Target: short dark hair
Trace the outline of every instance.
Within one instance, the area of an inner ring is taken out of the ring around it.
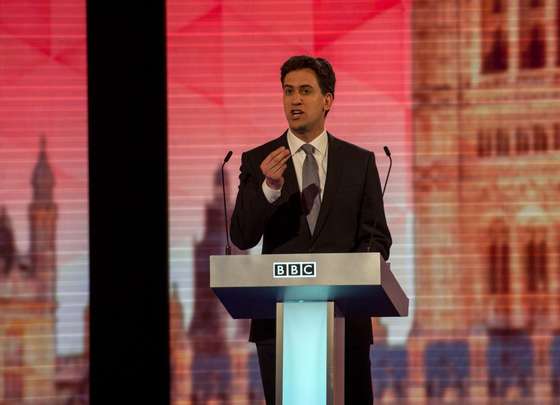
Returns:
[[[285,76],[289,73],[296,70],[306,69],[307,68],[313,70],[317,78],[320,87],[323,94],[331,93],[334,98],[336,78],[334,71],[330,63],[326,60],[322,58],[316,58],[306,55],[299,55],[297,56],[293,56],[283,63],[281,70],[281,83],[284,84]]]

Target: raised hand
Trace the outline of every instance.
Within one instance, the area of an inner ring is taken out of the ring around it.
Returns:
[[[290,150],[283,146],[281,146],[269,154],[262,162],[260,166],[261,171],[265,177],[267,185],[272,188],[277,190],[281,189],[284,183],[284,179],[283,174],[287,167],[286,161],[290,158]]]

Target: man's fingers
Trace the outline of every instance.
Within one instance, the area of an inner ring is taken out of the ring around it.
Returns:
[[[270,161],[270,166],[276,166],[280,164],[283,164],[283,160],[284,162],[286,158],[290,156],[290,152],[289,149],[285,149],[280,153],[274,157],[273,157],[271,163]]]
[[[265,159],[261,162],[261,166],[264,166],[268,165],[268,164],[276,154],[280,152],[280,151],[281,150],[277,149],[275,150],[265,157]]]
[[[278,178],[280,178],[283,174],[287,167],[286,163],[281,166],[279,166],[271,173],[271,177]]]
[[[272,152],[263,160],[262,164],[263,166],[267,166],[274,160],[283,153],[287,151],[289,152],[289,150],[282,146],[278,148]]]
[[[276,170],[287,162],[291,155],[289,154],[286,156],[285,156],[279,160],[271,163],[271,164],[269,167],[269,171],[271,172],[275,172]]]
[[[274,151],[266,157],[261,164],[260,168],[265,177],[270,178],[275,177],[275,173],[279,167],[286,163],[286,162],[290,157],[290,150],[284,147],[280,147]]]

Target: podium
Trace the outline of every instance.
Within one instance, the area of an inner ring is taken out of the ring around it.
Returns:
[[[379,253],[306,253],[298,254],[210,256],[210,286],[232,317],[236,319],[276,319],[276,405],[344,405],[344,316],[391,317],[408,315],[408,299],[386,263]]]

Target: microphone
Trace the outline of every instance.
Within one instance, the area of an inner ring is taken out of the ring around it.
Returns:
[[[389,177],[391,171],[392,165],[392,160],[391,153],[388,147],[386,146],[383,147],[384,151],[387,157],[389,158],[390,162],[384,185],[382,192],[382,197],[383,199],[384,195]]]
[[[229,239],[228,219],[227,215],[226,194],[225,185],[224,168],[225,164],[229,161],[233,153],[230,149],[225,157],[222,164],[221,169],[222,184],[223,194],[224,216],[225,222],[226,244],[225,249],[225,255],[231,255],[231,247]]]
[[[392,166],[392,160],[391,153],[388,147],[389,146],[384,146],[383,148],[386,155],[389,159],[390,163],[384,184],[384,186],[382,192],[382,198],[383,200],[384,196],[387,184],[391,170]],[[367,252],[371,252],[371,247],[373,240],[373,232],[374,232],[378,217],[376,215],[376,217],[372,230],[370,234],[370,237],[367,248]]]

